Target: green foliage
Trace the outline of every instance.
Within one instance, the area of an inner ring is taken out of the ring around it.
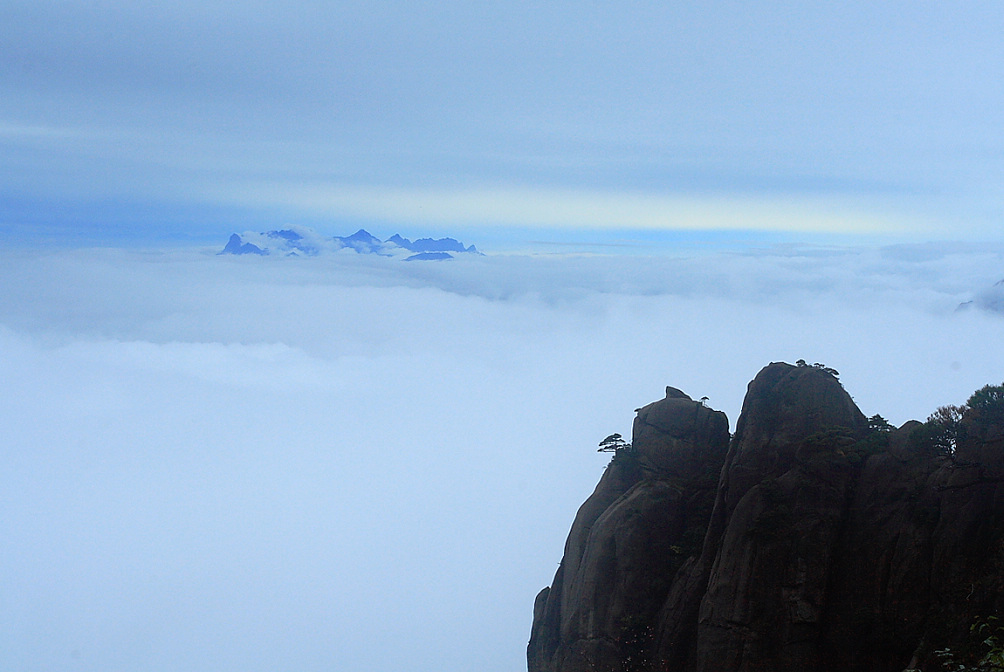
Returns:
[[[797,456],[804,461],[810,461],[825,460],[845,456],[845,450],[851,447],[855,442],[854,434],[850,429],[843,427],[832,427],[813,434],[804,439],[797,452]]]
[[[975,409],[986,409],[1004,404],[1004,384],[995,386],[988,385],[987,385],[972,394],[967,402],[968,406]]]
[[[834,426],[810,435],[803,440],[802,447],[812,452],[825,449],[837,449],[849,446],[855,442],[853,431],[846,427]]]
[[[832,368],[820,363],[815,363],[811,366],[829,374],[835,378],[839,378],[839,372]]]
[[[800,446],[797,455],[804,464],[813,465],[831,461],[846,462],[855,466],[861,464],[868,456],[887,451],[891,434],[894,429],[881,415],[875,415],[868,419],[869,431],[862,437],[851,429],[843,427],[831,427],[806,437]]]
[[[892,427],[880,416],[873,416],[869,421],[870,431],[863,437],[859,438],[857,434],[848,428],[840,427],[832,427],[820,432],[815,433],[804,439],[797,453],[799,458],[809,465],[831,461],[846,462],[852,465],[860,465],[868,456],[887,451]]]
[[[961,406],[947,405],[939,407],[934,413],[929,416],[928,421],[937,422],[942,425],[951,428],[957,428],[960,424],[968,406]]]
[[[882,416],[877,414],[867,418],[869,430],[880,432],[890,432],[895,428]]]
[[[948,405],[940,407],[928,418],[927,422],[932,424],[940,430],[939,435],[940,439],[939,447],[943,453],[953,454],[964,435],[964,428],[962,424],[963,417],[967,411],[967,406]]]
[[[928,417],[927,421],[910,435],[911,446],[922,453],[934,455],[953,456],[959,445],[967,438],[967,429],[993,424],[1004,423],[1004,384],[1000,385],[986,385],[972,394],[964,405],[960,406],[949,405],[940,407]]]
[[[599,444],[598,452],[607,452],[614,453],[609,464],[635,458],[637,454],[632,444],[624,440],[621,434],[614,433],[602,440]]]
[[[954,449],[955,443],[953,438],[944,427],[928,421],[913,430],[909,437],[909,446],[917,453],[930,456],[945,455],[951,454]]]
[[[969,640],[960,647],[939,649],[933,654],[945,672],[1004,672],[1004,626],[997,617],[992,615],[984,619],[977,619],[969,628]]]
[[[816,362],[811,365],[811,367],[821,370],[831,375],[835,378],[839,378],[839,372],[836,370],[821,363]],[[796,366],[800,368],[809,367],[809,366],[803,358],[796,361]]]
[[[911,447],[924,454],[949,456],[954,454],[960,442],[964,436],[964,428],[962,420],[967,411],[967,406],[959,406],[950,405],[940,407],[930,415],[925,423],[913,431],[909,438]]]
[[[599,444],[598,452],[611,452],[616,455],[625,452],[632,452],[633,448],[632,444],[625,441],[620,433],[614,433],[602,440]]]
[[[895,428],[881,415],[876,414],[868,418],[868,432],[863,438],[855,441],[848,430],[844,430],[850,441],[844,438],[843,445],[839,447],[839,451],[846,456],[849,463],[856,466],[864,462],[869,456],[887,451],[891,433]]]
[[[888,451],[890,436],[891,431],[883,430],[873,430],[864,438],[847,448],[845,452],[851,464],[857,465],[865,461],[869,456]]]
[[[972,394],[967,402],[967,406],[982,420],[997,422],[1004,420],[1004,384],[995,386],[987,385]]]

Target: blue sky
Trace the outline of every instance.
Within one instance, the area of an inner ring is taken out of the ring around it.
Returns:
[[[215,241],[230,231],[303,223],[335,235],[361,224],[382,233],[445,232],[479,242],[478,232],[540,230],[603,239],[638,230],[756,231],[775,238],[846,234],[905,240],[1000,238],[1004,169],[1004,45],[1004,14],[995,3],[712,3],[344,2],[158,3],[13,0],[0,7],[5,42],[0,61],[0,230],[6,242]]]

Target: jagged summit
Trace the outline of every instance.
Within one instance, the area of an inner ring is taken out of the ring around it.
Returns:
[[[830,368],[800,364],[770,363],[750,384],[734,436],[729,436],[726,416],[670,386],[665,398],[638,409],[630,451],[616,452],[595,490],[576,514],[554,582],[536,597],[528,656],[529,672],[668,672],[825,671],[900,672],[906,668],[938,669],[936,649],[974,650],[969,626],[1004,609],[1004,448],[1004,387],[983,388],[965,406],[939,410],[927,423],[909,422],[896,430],[878,416],[865,419]]]
[[[325,238],[308,227],[291,227],[287,229],[259,233],[249,232],[232,234],[227,244],[219,254],[249,255],[311,256],[342,250],[351,250],[357,253],[402,258],[408,261],[453,259],[456,254],[480,255],[474,244],[466,247],[454,238],[431,239],[424,238],[413,241],[395,234],[383,242],[362,228],[350,235]]]
[[[452,252],[463,253],[478,253],[476,247],[472,245],[466,247],[460,242],[452,238],[433,239],[429,238],[423,238],[411,241],[397,234],[393,234],[387,241],[415,253],[448,253]]]
[[[382,245],[381,241],[364,229],[360,229],[348,237],[335,237],[331,239],[341,244],[342,246],[351,248],[364,253],[378,251]]]
[[[247,254],[254,254],[263,255],[268,252],[253,244],[245,242],[240,235],[233,233],[227,244],[219,254],[234,254],[238,255]]]

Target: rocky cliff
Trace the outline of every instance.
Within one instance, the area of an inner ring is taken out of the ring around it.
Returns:
[[[630,446],[618,450],[594,491],[577,512],[554,581],[537,596],[528,653],[529,672],[574,672],[814,670],[886,672],[912,667],[939,670],[937,651],[949,646],[960,656],[975,651],[969,627],[998,613],[1004,604],[1004,404],[997,387],[985,404],[974,395],[968,406],[939,409],[940,418],[892,429],[878,417],[866,419],[829,368],[773,362],[751,381],[733,437],[725,415],[670,387],[665,398],[638,410]]]

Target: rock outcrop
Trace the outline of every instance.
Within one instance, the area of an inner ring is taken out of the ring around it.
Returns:
[[[924,664],[935,670],[935,649],[968,646],[970,624],[1004,607],[1004,412],[1004,403],[962,409],[951,426],[911,422],[896,430],[865,418],[829,368],[775,363],[764,368],[750,384],[734,436],[729,436],[726,416],[669,387],[666,398],[638,410],[630,447],[617,452],[593,493],[577,512],[555,580],[537,596],[528,654],[529,672],[740,671],[848,670],[894,672]]]

